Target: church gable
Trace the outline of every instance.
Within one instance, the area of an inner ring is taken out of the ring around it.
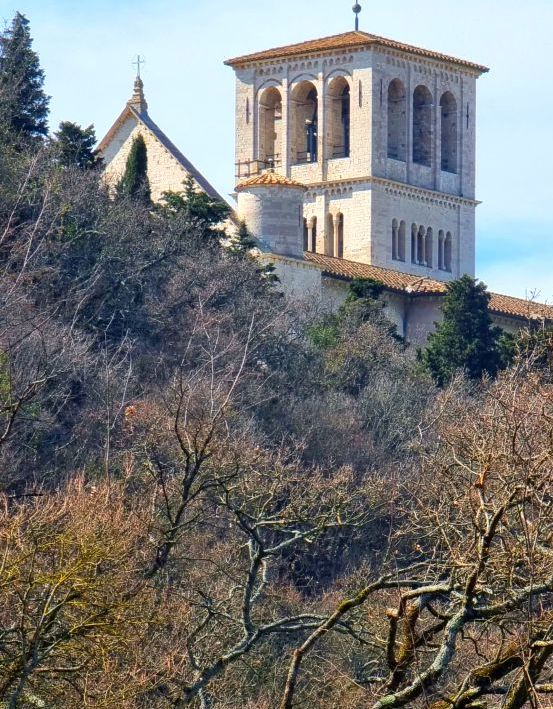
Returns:
[[[146,145],[148,160],[148,177],[152,199],[158,202],[165,192],[171,191],[180,192],[188,178],[192,177],[197,188],[204,191],[215,199],[224,201],[222,196],[214,189],[208,181],[174,145],[149,116],[143,92],[143,85],[141,79],[137,78],[133,96],[122,113],[99,144],[98,152],[105,162],[104,178],[109,185],[113,187],[121,180],[134,139],[141,135]]]

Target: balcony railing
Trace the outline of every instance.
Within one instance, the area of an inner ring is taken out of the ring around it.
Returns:
[[[237,180],[251,177],[262,173],[263,171],[280,167],[282,163],[280,154],[276,154],[261,160],[260,159],[245,161],[239,161],[235,163],[235,177]]]

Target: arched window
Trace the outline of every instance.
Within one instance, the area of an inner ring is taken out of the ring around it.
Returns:
[[[433,232],[432,228],[428,228],[426,232],[425,241],[425,265],[431,268],[433,265]]]
[[[399,226],[398,243],[398,260],[405,261],[406,255],[406,225],[405,221],[401,221]]]
[[[304,218],[303,221],[303,250],[308,252],[309,248],[309,231],[308,222],[306,218]]]
[[[415,89],[413,99],[413,162],[425,166],[431,166],[432,144],[432,96],[427,87],[420,85]]]
[[[350,151],[350,88],[347,80],[343,77],[337,77],[330,82],[329,87],[329,158],[338,158],[349,157]]]
[[[390,84],[388,88],[388,158],[406,162],[406,145],[407,141],[406,128],[407,124],[406,111],[407,105],[405,88],[403,84],[399,79],[395,79]]]
[[[441,115],[441,169],[446,172],[457,173],[457,103],[452,93],[446,91],[443,95],[440,101]]]
[[[418,262],[417,252],[417,248],[418,226],[413,222],[411,229],[411,260],[413,264],[417,264]]]
[[[292,92],[291,100],[292,104],[291,117],[291,142],[292,160],[296,163],[316,162],[318,158],[318,94],[314,85],[308,80],[297,85]]]
[[[273,87],[265,90],[261,95],[259,101],[259,159],[267,166],[278,165],[281,161],[282,139],[282,100],[280,91]]]
[[[445,240],[444,249],[444,270],[451,272],[452,270],[452,236],[451,232],[447,232]]]
[[[334,256],[334,218],[332,214],[328,214],[325,235],[325,255],[330,256]]]
[[[311,221],[312,236],[311,249],[313,253],[315,253],[317,248],[317,217],[313,217]]]
[[[399,260],[399,228],[398,223],[395,218],[392,223],[392,260]]]
[[[438,268],[441,270],[445,270],[445,253],[444,249],[445,243],[445,235],[443,230],[440,229],[438,239]]]
[[[426,231],[424,227],[420,225],[417,235],[417,263],[420,265],[425,265],[425,243]]]
[[[336,241],[335,244],[334,255],[339,258],[343,258],[344,252],[344,217],[342,213],[340,213],[336,216],[335,225],[335,237]]]

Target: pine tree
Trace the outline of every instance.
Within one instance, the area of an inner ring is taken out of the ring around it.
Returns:
[[[184,184],[184,190],[180,192],[164,192],[162,209],[175,214],[184,214],[196,223],[201,229],[206,240],[215,239],[220,240],[227,236],[222,224],[229,217],[231,210],[228,204],[209,195],[205,191],[198,189],[193,178],[189,175]]]
[[[3,134],[20,139],[36,139],[47,135],[48,129],[49,98],[43,91],[44,73],[40,66],[38,55],[33,51],[29,23],[25,16],[17,12],[9,28],[0,35],[0,129]]]
[[[463,370],[471,379],[480,379],[485,373],[494,377],[502,366],[502,360],[499,344],[501,330],[493,326],[489,310],[490,297],[485,285],[466,275],[461,278],[448,284],[448,289],[442,309],[444,317],[434,333],[430,335],[427,348],[420,355],[423,363],[432,375],[439,386],[447,384],[458,370]]]
[[[241,220],[237,232],[230,238],[229,253],[238,257],[243,257],[248,255],[252,249],[256,247],[257,243],[255,239],[248,230],[245,220]]]
[[[94,127],[90,126],[84,129],[76,123],[66,121],[61,123],[58,131],[55,135],[55,146],[59,163],[65,167],[78,167],[84,169],[89,169],[95,167],[98,161],[94,153],[94,147],[96,143],[96,139]]]
[[[133,141],[127,161],[124,175],[118,186],[118,193],[123,196],[137,197],[146,201],[150,201],[150,189],[147,174],[147,150],[143,135],[138,135]]]

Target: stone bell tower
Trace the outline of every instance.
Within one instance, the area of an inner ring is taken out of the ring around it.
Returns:
[[[304,249],[438,280],[447,280],[475,272],[475,142],[476,80],[487,68],[470,62],[355,30],[347,33],[264,51],[226,61],[236,72],[236,181],[271,170],[307,187],[303,200]],[[361,7],[355,4],[356,24]]]

